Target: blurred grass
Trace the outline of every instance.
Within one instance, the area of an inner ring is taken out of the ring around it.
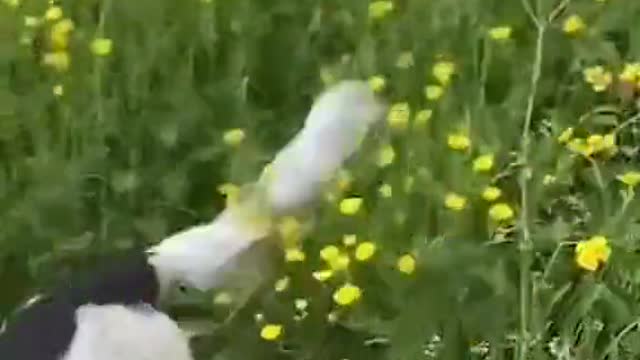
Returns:
[[[50,25],[26,26],[25,16],[41,18],[51,5],[41,0],[21,0],[16,8],[7,0],[0,7],[0,96],[0,317],[6,316],[29,295],[113,252],[158,241],[168,233],[214,216],[224,205],[224,196],[215,190],[221,184],[251,182],[275,153],[299,128],[313,100],[330,79],[384,77],[388,83],[383,95],[391,102],[407,102],[414,114],[423,107],[434,111],[425,128],[379,134],[349,169],[354,179],[345,196],[363,196],[365,207],[356,217],[342,217],[330,202],[318,210],[318,225],[304,245],[308,260],[305,264],[283,264],[279,271],[291,277],[289,290],[277,294],[270,283],[225,326],[195,342],[199,358],[288,358],[343,359],[387,358],[496,359],[635,359],[640,353],[640,339],[634,322],[638,320],[638,202],[616,176],[637,168],[638,138],[637,111],[634,94],[622,91],[616,78],[626,63],[640,60],[640,3],[617,0],[534,1],[530,8],[541,20],[558,8],[558,18],[545,26],[537,92],[531,96],[537,30],[522,1],[398,0],[386,18],[371,22],[368,1],[358,0],[114,1],[70,0],[57,3],[75,24],[68,50],[72,65],[61,74],[41,64],[49,49]],[[328,284],[319,284],[309,274],[323,266],[316,253],[327,244],[338,243],[345,233],[376,243],[378,250],[371,263],[352,262],[347,277],[337,276]],[[611,158],[575,156],[556,139],[570,125],[582,137],[616,130],[617,154]],[[604,269],[591,273],[575,266],[573,244],[599,233],[608,238],[614,253]],[[519,216],[511,232],[486,219],[490,205],[479,196],[489,183],[502,188],[502,198]],[[212,303],[211,294],[193,294],[182,299],[182,315],[212,323],[227,314],[227,308]],[[350,309],[340,309],[337,324],[326,321],[333,308],[331,291],[347,278],[363,288],[363,299]],[[455,76],[438,101],[425,100],[424,86],[437,84],[431,68],[442,59],[455,63]],[[583,69],[602,64],[615,78],[605,92],[595,92],[584,80]],[[260,340],[253,314],[261,312],[267,321],[285,324],[283,343]],[[376,167],[376,146],[389,142],[395,148],[396,160],[385,169]],[[468,152],[448,149],[447,136],[464,128],[473,144]],[[489,175],[470,171],[474,157],[494,152],[496,165]],[[413,275],[403,275],[394,268],[398,255],[413,252],[419,267]],[[442,202],[449,191],[466,196],[469,206],[462,213],[445,209]],[[563,32],[563,20],[576,13],[585,21],[585,30],[576,37]],[[242,127],[247,136],[241,147],[233,148],[222,143],[225,130]],[[97,58],[89,49],[95,36],[113,40],[111,55]],[[533,102],[527,154],[523,154],[522,133],[529,97]],[[501,43],[487,37],[488,29],[502,25],[512,28],[511,38]],[[295,321],[294,299],[307,298],[310,303],[305,320]],[[397,58],[410,51],[415,65],[398,68]],[[393,187],[392,198],[381,198],[377,188],[384,183]],[[531,232],[532,248],[522,248],[523,231]],[[55,95],[53,89],[61,84],[64,94]],[[409,179],[413,185],[410,191],[402,190]]]

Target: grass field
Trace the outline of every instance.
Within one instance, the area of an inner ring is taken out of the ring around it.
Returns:
[[[639,142],[640,138],[640,2],[619,0],[269,0],[134,0],[65,0],[51,4],[44,0],[0,0],[0,308],[0,319],[10,315],[29,295],[93,264],[101,256],[159,241],[165,235],[217,215],[238,185],[251,181],[301,126],[315,96],[332,83],[349,78],[365,79],[391,104],[386,131],[375,135],[328,189],[311,234],[302,239],[299,251],[280,258],[273,274],[250,299],[243,296],[241,282],[215,292],[183,295],[173,310],[175,317],[202,327],[207,333],[194,341],[198,359],[392,359],[640,359],[640,204],[633,191],[640,182]],[[282,236],[294,240],[304,219],[284,219]]]

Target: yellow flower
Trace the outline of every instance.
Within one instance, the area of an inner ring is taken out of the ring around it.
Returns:
[[[336,258],[340,255],[340,251],[339,248],[333,245],[329,245],[324,247],[320,250],[320,258],[326,261],[331,261],[331,260]]]
[[[595,135],[590,135],[587,139],[587,144],[593,148],[593,152],[596,153],[604,149],[604,138],[602,135],[598,134],[593,134]]]
[[[405,274],[411,274],[415,271],[416,267],[416,261],[414,257],[413,256],[409,254],[405,254],[398,259],[396,266],[399,271]]]
[[[379,187],[378,191],[381,197],[386,198],[391,198],[393,194],[393,190],[390,184],[383,184]]]
[[[374,243],[370,242],[364,242],[360,244],[359,244],[355,251],[355,258],[359,261],[366,261],[368,260],[375,254],[376,250],[376,246]]]
[[[616,140],[615,133],[609,133],[604,136],[604,147],[607,149],[612,149],[617,147],[616,144]]]
[[[333,300],[339,305],[343,306],[347,306],[352,304],[360,299],[362,295],[362,291],[359,287],[349,283],[347,283],[334,292],[333,296]]]
[[[501,41],[506,40],[510,38],[512,33],[512,28],[509,26],[498,26],[490,29],[488,33],[489,33],[490,38],[494,40]]]
[[[575,248],[576,256],[575,260],[579,267],[589,271],[596,271],[601,263],[602,264],[607,262],[611,254],[611,248],[609,247],[607,238],[600,235],[596,235],[585,241],[579,242]]]
[[[488,202],[492,202],[496,200],[502,195],[502,191],[498,188],[493,186],[489,186],[484,189],[484,190],[482,194],[482,198]]]
[[[113,44],[112,40],[107,38],[97,38],[92,41],[90,48],[93,54],[97,56],[107,56],[112,53]]]
[[[68,47],[69,35],[74,28],[74,23],[69,19],[63,19],[58,22],[52,26],[51,31],[51,39],[52,47],[56,50],[64,50]]]
[[[442,86],[436,85],[427,85],[425,88],[425,95],[428,100],[434,101],[439,99],[443,96],[444,92],[444,90]]]
[[[388,15],[393,10],[394,6],[392,1],[374,1],[369,4],[369,18],[374,20],[378,20],[382,19]]]
[[[450,81],[452,76],[455,72],[455,63],[448,61],[440,61],[433,65],[432,72],[433,76],[443,85],[448,85]]]
[[[583,74],[584,80],[591,85],[595,92],[603,92],[611,85],[612,81],[612,75],[609,71],[605,71],[603,67],[599,65],[595,66],[584,69]]]
[[[615,134],[605,134],[607,135],[595,134],[589,136],[586,141],[579,139],[574,139],[569,145],[569,149],[573,150],[587,156],[599,153],[605,153],[610,156],[615,154],[618,150]]]
[[[451,210],[458,211],[464,210],[467,204],[467,199],[464,197],[454,193],[448,193],[445,197],[445,207]]]
[[[370,87],[374,92],[378,93],[384,90],[386,86],[386,80],[383,76],[377,75],[369,78],[368,82]]]
[[[469,137],[463,134],[459,133],[457,134],[450,134],[447,139],[448,145],[451,149],[463,151],[468,149],[471,145],[471,141]]]
[[[64,51],[58,51],[45,54],[43,58],[43,64],[51,67],[57,71],[62,72],[67,71],[70,65],[70,57],[68,53]]]
[[[476,172],[487,172],[491,170],[493,168],[494,164],[494,155],[492,154],[488,154],[477,157],[473,162],[473,171]]]
[[[576,35],[582,32],[586,27],[585,23],[581,17],[575,14],[574,14],[565,19],[563,26],[563,31],[570,35]]]
[[[593,147],[595,152],[603,153],[605,156],[609,157],[614,155],[618,152],[618,148],[616,144],[616,137],[615,133],[610,133],[603,136],[601,135],[593,135],[587,139],[587,143]]]
[[[414,126],[422,128],[425,127],[428,122],[431,118],[434,112],[430,109],[424,109],[419,111],[418,111],[415,116],[414,122]]]
[[[353,246],[357,243],[357,236],[354,234],[347,234],[343,235],[343,244],[348,247]]]
[[[55,21],[61,19],[63,15],[63,11],[61,7],[57,6],[50,6],[45,13],[44,18],[49,21]]]
[[[640,62],[635,62],[633,63],[629,63],[625,64],[622,72],[620,73],[619,78],[622,82],[623,81],[636,84],[640,79]]]
[[[243,129],[239,128],[234,128],[236,129],[231,129],[226,131],[223,135],[223,142],[228,145],[231,146],[237,146],[241,144],[244,140],[246,137],[245,131]]]
[[[492,206],[489,210],[489,215],[491,219],[498,222],[502,222],[510,220],[514,217],[514,212],[512,208],[508,204],[504,203],[499,203]]]
[[[344,253],[341,252],[339,255],[334,258],[329,259],[327,262],[330,268],[335,271],[342,271],[347,269],[350,263],[350,259],[348,255]]]
[[[317,280],[321,282],[322,282],[326,281],[332,277],[334,273],[333,270],[331,270],[327,269],[327,270],[316,271],[312,273],[312,276]]]
[[[335,271],[340,271],[345,270],[348,266],[350,262],[349,256],[341,252],[335,245],[329,245],[320,250],[320,256],[323,260],[327,262],[330,268]]]
[[[59,84],[54,86],[52,91],[55,96],[59,97],[64,95],[64,89],[63,85]]]
[[[586,157],[590,157],[593,153],[594,151],[593,146],[589,144],[583,139],[582,139],[577,138],[572,140],[567,144],[567,148],[572,151],[576,153],[580,154]]]
[[[414,57],[412,52],[410,51],[406,51],[401,53],[398,57],[396,61],[396,67],[403,69],[406,69],[411,67],[414,66]]]
[[[615,144],[615,134],[599,135],[601,134],[595,134],[587,137],[587,145],[593,149],[593,153],[607,152],[610,155],[614,154],[617,150],[617,146]]]
[[[636,171],[629,171],[619,176],[618,175],[617,179],[627,185],[631,187],[634,187],[640,184],[640,172]]]
[[[387,121],[391,129],[399,131],[403,131],[407,129],[409,122],[411,111],[408,102],[403,102],[401,103],[396,103],[391,106],[387,117]]]
[[[342,214],[350,216],[356,214],[360,209],[363,203],[363,199],[358,197],[347,198],[342,200],[339,205],[339,209]]]
[[[386,167],[390,165],[394,162],[395,158],[395,151],[391,145],[387,144],[380,150],[378,154],[377,165],[382,168]]]
[[[286,290],[289,286],[290,282],[290,278],[287,276],[284,277],[276,281],[274,288],[276,292],[282,292]]]
[[[266,324],[266,325],[262,327],[260,334],[261,338],[268,341],[274,341],[276,340],[282,335],[283,331],[283,326],[279,324]]]
[[[566,129],[558,136],[557,141],[562,144],[566,143],[572,139],[574,131],[573,127],[570,127]]]
[[[287,248],[285,251],[285,260],[288,262],[302,262],[306,259],[306,255],[305,254],[301,249],[291,247],[293,248]]]

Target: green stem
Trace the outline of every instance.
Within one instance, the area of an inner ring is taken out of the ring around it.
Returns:
[[[491,47],[488,39],[484,36],[483,43],[483,52],[482,56],[483,56],[481,64],[480,83],[481,88],[480,89],[480,99],[479,103],[484,106],[486,102],[486,85],[488,76],[488,72],[491,59]]]
[[[640,114],[636,114],[636,115],[628,119],[616,127],[613,132],[615,133],[619,132],[627,126],[628,126],[637,122],[640,120]]]
[[[541,26],[540,20],[539,20],[532,7],[528,0],[521,0],[521,2],[525,11],[529,17],[539,30]]]
[[[517,359],[526,360],[528,356],[529,323],[531,286],[530,267],[533,245],[529,225],[529,198],[528,183],[531,177],[531,170],[529,166],[530,131],[538,85],[541,74],[544,39],[546,24],[537,19],[528,6],[524,8],[533,16],[537,29],[537,34],[535,54],[530,82],[531,87],[528,98],[525,119],[522,131],[522,142],[521,151],[523,166],[519,178],[519,184],[521,191],[521,236],[519,246],[520,257],[519,262],[519,295],[520,301],[519,305],[520,315],[519,344],[517,354]],[[526,0],[522,3],[529,5]]]
[[[570,0],[562,0],[547,18],[540,18],[531,6],[528,0],[521,0],[525,11],[536,26],[537,32],[535,53],[530,82],[530,90],[528,98],[525,119],[522,131],[521,153],[523,166],[520,172],[519,183],[521,194],[521,205],[522,209],[520,218],[521,226],[521,235],[519,245],[520,256],[519,261],[519,293],[520,301],[519,305],[520,315],[519,342],[516,354],[518,360],[527,360],[529,348],[529,318],[531,311],[531,283],[530,266],[532,258],[533,243],[531,237],[529,225],[529,198],[528,183],[532,174],[529,162],[530,138],[530,130],[539,81],[541,76],[545,32],[549,23],[553,21],[570,2]]]
[[[551,272],[552,268],[556,261],[563,247],[568,246],[574,245],[577,243],[575,242],[560,242],[556,247],[552,255],[543,272],[542,276],[542,280],[544,281],[548,281],[549,276]]]
[[[102,97],[102,59],[96,56],[94,59],[94,81],[96,100],[97,112],[96,116],[97,124],[102,124],[104,120],[104,111]],[[109,4],[108,0],[104,4],[100,12],[99,20],[96,31],[96,38],[104,36],[104,24],[105,24],[107,8]]]
[[[93,125],[94,129],[104,124],[104,112],[102,88],[103,87],[102,70],[102,59],[96,56],[94,59],[94,72],[93,76],[94,80],[94,85],[96,108],[96,119]],[[99,206],[101,206],[98,235],[99,249],[106,244],[108,233],[107,215],[103,206],[107,195],[107,183],[103,182],[99,191]],[[109,0],[105,0],[102,8],[100,12],[99,23],[98,21],[95,37],[104,37],[104,27],[106,19],[106,14],[110,5]],[[92,133],[99,133],[95,131],[89,131]],[[94,140],[90,143],[95,143],[95,138]]]
[[[588,161],[591,163],[594,176],[599,187],[601,192],[604,193],[605,188],[605,184],[599,167],[596,161],[591,158],[588,158]],[[605,200],[604,198],[603,201]]]

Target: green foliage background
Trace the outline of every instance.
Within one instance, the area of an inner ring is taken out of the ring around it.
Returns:
[[[175,316],[214,325],[237,309],[234,317],[194,341],[198,359],[431,359],[631,359],[640,357],[638,244],[640,204],[615,177],[637,166],[638,132],[635,98],[614,82],[606,92],[595,93],[583,78],[583,68],[600,64],[618,74],[625,63],[640,60],[640,1],[397,0],[387,18],[371,23],[368,14],[369,2],[362,0],[178,1],[65,0],[59,4],[76,25],[70,43],[71,67],[60,74],[40,64],[47,31],[25,27],[24,16],[41,16],[49,5],[43,0],[22,0],[16,8],[7,0],[0,4],[0,277],[0,317],[7,316],[30,295],[90,266],[98,258],[130,247],[149,245],[174,231],[211,218],[225,205],[218,184],[249,182],[300,127],[314,97],[323,89],[322,69],[336,78],[363,78],[382,74],[388,81],[384,95],[390,102],[407,101],[413,110],[427,107],[435,110],[427,128],[400,134],[378,134],[378,141],[392,141],[398,156],[390,168],[375,167],[375,144],[369,144],[350,168],[355,178],[351,194],[365,198],[363,212],[345,219],[330,202],[317,209],[318,224],[305,243],[307,261],[302,264],[280,264],[272,280],[240,309],[213,304],[213,294],[188,294],[175,306]],[[340,313],[337,323],[327,322],[336,283],[320,284],[309,275],[319,268],[318,250],[349,233],[374,242],[379,248],[373,261],[351,264],[350,279],[364,290],[361,301]],[[586,159],[565,149],[555,138],[569,125],[583,134],[605,133],[622,125],[617,137],[619,153],[611,159]],[[605,268],[591,274],[576,267],[573,243],[599,233],[608,237],[614,253]],[[492,181],[504,191],[503,199],[515,209],[518,220],[507,235],[498,235],[479,193]],[[440,101],[426,101],[423,86],[435,82],[430,69],[441,57],[456,63],[456,76]],[[260,312],[266,321],[284,324],[286,330],[280,342],[261,340],[254,314]],[[447,134],[466,126],[473,145],[467,154],[447,148]],[[470,171],[473,157],[490,151],[496,154],[496,172],[480,176]],[[113,39],[113,54],[104,58],[93,57],[88,45],[96,35]],[[469,207],[460,213],[443,208],[444,195],[451,190],[469,197]],[[562,22],[571,14],[579,14],[587,24],[584,33],[574,38],[562,32]],[[409,251],[416,254],[419,269],[410,276],[394,269],[396,257]],[[221,141],[225,129],[243,127],[248,135],[241,148],[231,149]],[[514,30],[510,41],[496,43],[487,37],[488,28],[508,24]],[[301,321],[294,321],[296,297],[309,299],[308,315]],[[395,66],[398,55],[411,50],[416,64],[406,70]],[[275,293],[272,283],[287,272],[292,281],[287,292]],[[395,187],[392,199],[381,199],[375,190],[383,181]],[[407,175],[415,179],[412,191],[401,191]],[[52,88],[62,83],[65,95],[54,96]],[[557,181],[545,185],[547,174]]]

